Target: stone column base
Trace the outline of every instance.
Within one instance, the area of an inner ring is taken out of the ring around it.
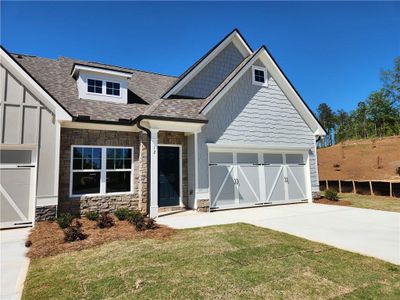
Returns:
[[[321,192],[319,191],[312,191],[312,199],[320,199],[321,197]]]
[[[57,216],[57,206],[55,205],[51,205],[49,206],[40,206],[36,207],[35,212],[35,221],[48,220],[52,220],[56,218]]]
[[[209,199],[199,199],[201,200],[197,200],[197,211],[204,212],[209,212]]]

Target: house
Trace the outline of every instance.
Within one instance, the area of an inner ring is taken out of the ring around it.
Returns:
[[[112,211],[119,207],[138,208],[156,218],[161,207],[180,207],[209,211],[223,209],[308,201],[319,192],[316,150],[316,140],[325,135],[325,131],[264,46],[254,52],[236,28],[178,78],[155,73],[62,57],[55,60],[26,55],[11,54],[1,47],[1,165],[1,228],[31,225],[36,220],[50,218],[61,212],[83,213],[90,210]]]

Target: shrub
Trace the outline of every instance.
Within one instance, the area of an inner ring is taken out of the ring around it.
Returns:
[[[133,224],[144,221],[144,216],[141,212],[137,210],[132,210],[134,211],[130,211],[128,218],[128,221]]]
[[[68,213],[61,213],[57,218],[56,220],[58,224],[62,229],[66,228],[71,225],[72,222],[75,217],[72,215]]]
[[[85,217],[90,220],[95,221],[97,221],[99,217],[99,213],[95,211],[88,211],[86,212],[85,213]]]
[[[122,221],[123,220],[128,220],[132,212],[127,208],[123,207],[122,208],[118,208],[114,213],[114,214],[118,219]]]
[[[338,201],[339,200],[338,195],[338,194],[335,190],[329,189],[328,188],[325,192],[325,197],[326,199],[334,201]]]
[[[105,212],[101,214],[98,220],[97,226],[100,228],[109,228],[113,226],[114,224],[114,220],[111,214],[107,212]]]
[[[129,217],[129,222],[132,223],[137,231],[141,231],[150,229],[154,229],[158,228],[158,227],[154,219],[150,218],[146,218],[140,211],[131,211],[131,213]]]
[[[82,228],[82,224],[77,220],[74,225],[71,225],[64,230],[64,241],[66,242],[70,242],[82,240],[86,239],[88,235],[84,234]]]
[[[151,218],[147,219],[146,225],[146,229],[152,229],[150,230],[158,228],[158,225],[157,225],[155,220]]]

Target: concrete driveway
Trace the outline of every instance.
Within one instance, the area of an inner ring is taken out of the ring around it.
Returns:
[[[329,205],[308,204],[297,204],[221,211],[210,213],[202,213],[191,211],[159,217],[156,222],[175,228],[189,228],[243,222],[287,233],[350,251],[378,258],[396,264],[400,265],[400,213]]]
[[[20,299],[22,294],[23,287],[29,264],[29,260],[26,256],[27,249],[25,246],[25,242],[31,228],[22,228],[20,229],[0,230],[0,289],[0,299],[9,300]]]

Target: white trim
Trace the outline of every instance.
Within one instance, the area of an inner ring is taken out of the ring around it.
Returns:
[[[61,125],[62,128],[80,129],[99,130],[113,131],[130,132],[137,132],[140,130],[136,127],[138,126],[128,125],[123,125],[105,124],[90,122],[84,122],[75,121],[71,122],[62,122]]]
[[[189,81],[193,78],[211,61],[228,45],[229,45],[232,41],[244,57],[245,57],[251,54],[252,52],[236,30],[227,37],[206,57],[180,81],[169,91],[164,96],[164,98],[168,98],[170,95],[178,93]]]
[[[171,131],[189,133],[197,133],[201,132],[201,128],[207,123],[188,122],[172,121],[160,120],[144,119],[142,123],[146,125],[149,128],[161,131]]]
[[[257,152],[261,151],[265,152],[265,151],[273,153],[280,152],[296,153],[309,151],[310,147],[295,146],[282,144],[277,145],[259,144],[261,145],[243,144],[224,144],[210,143],[206,143],[207,147],[208,147],[209,151],[216,152],[232,151],[235,152]]]
[[[85,66],[77,64],[77,65],[74,66],[71,76],[75,77],[74,76],[81,71],[93,72],[98,73],[114,76],[117,76],[125,78],[130,78],[132,77],[132,73],[120,71],[109,70],[99,67],[93,67]]]
[[[13,76],[17,78],[20,82],[23,85],[32,93],[45,104],[49,106],[55,110],[56,120],[72,120],[72,118],[64,108],[50,95],[27,73],[11,57],[2,49],[0,51],[1,64],[6,68],[14,70]]]
[[[151,177],[150,184],[150,209],[149,214],[150,218],[156,218],[158,215],[158,131],[160,130],[152,128],[153,129],[149,129],[151,133],[150,144],[150,169],[151,174],[150,179]]]
[[[255,62],[258,58],[262,61],[268,71],[268,75],[272,76],[278,85],[295,108],[310,128],[315,136],[323,136],[327,134],[318,122],[297,93],[290,84],[268,53],[265,48],[262,48],[246,65],[219,93],[203,110],[202,112],[206,115],[230,89],[244,74]]]
[[[183,172],[183,168],[182,149],[182,145],[178,144],[158,144],[158,148],[163,147],[175,147],[179,148],[179,168],[180,186],[179,205],[180,207],[184,207],[183,202],[183,194],[182,196],[183,188],[183,182],[182,178]]]
[[[198,134],[196,133],[194,133],[194,159],[195,177],[194,184],[195,182],[194,191],[194,209],[197,210],[198,204],[197,205],[198,195]]]
[[[71,145],[70,162],[70,175],[69,198],[79,198],[83,196],[99,196],[120,195],[133,194],[134,192],[134,147],[128,146],[110,146],[88,145]],[[101,148],[101,169],[91,169],[73,170],[73,148]],[[100,193],[78,194],[73,194],[73,173],[100,173]],[[107,148],[120,149],[131,149],[131,169],[107,169],[107,163],[106,152]],[[130,191],[106,193],[106,184],[107,172],[131,172],[130,187]]]
[[[252,84],[255,85],[268,87],[268,82],[267,71],[265,67],[257,66],[253,65],[252,68]],[[260,82],[255,80],[255,73],[256,69],[258,71],[262,71],[264,74],[264,82]]]

